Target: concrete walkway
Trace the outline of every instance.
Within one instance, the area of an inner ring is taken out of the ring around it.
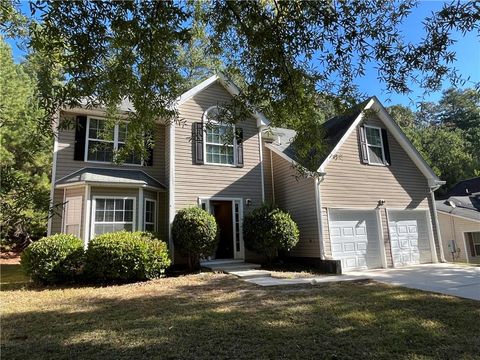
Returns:
[[[285,279],[272,277],[270,271],[260,270],[260,265],[231,260],[216,260],[202,263],[202,266],[212,270],[234,275],[247,282],[262,286],[279,286],[303,284],[316,284],[346,281],[374,280],[382,283],[461,297],[480,301],[480,267],[468,266],[446,263],[428,264],[392,269],[380,269],[351,272],[344,275],[328,275],[303,278],[293,278]]]
[[[480,300],[480,267],[447,263],[440,263],[436,264],[425,264],[407,267],[391,269],[381,269],[353,272],[349,273],[350,276],[368,277],[373,280],[383,283],[417,289],[476,300]]]
[[[221,272],[234,275],[247,282],[261,286],[279,286],[303,284],[316,284],[345,281],[352,281],[365,280],[369,279],[368,277],[355,275],[328,275],[303,278],[291,278],[287,279],[281,278],[276,278],[272,276],[270,271],[260,270],[261,265],[232,260],[215,260],[211,261],[202,262],[201,266],[214,271]]]

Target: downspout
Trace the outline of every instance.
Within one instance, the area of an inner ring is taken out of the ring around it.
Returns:
[[[52,129],[54,137],[53,157],[52,166],[51,184],[50,195],[50,202],[48,214],[47,229],[47,236],[50,236],[52,231],[53,205],[54,207],[54,196],[56,176],[56,168],[58,148],[58,127],[60,119],[60,110],[58,110],[52,120]]]
[[[263,142],[261,132],[261,128],[258,132],[259,150],[260,163],[261,177],[261,188],[262,200],[262,204],[265,203],[265,193],[264,176],[264,172],[263,153]]]
[[[169,157],[169,170],[168,199],[169,203],[168,216],[168,240],[170,256],[174,263],[174,247],[171,233],[172,225],[175,214],[175,123],[173,120],[169,125],[168,129],[169,143],[168,155]]]
[[[322,213],[321,198],[320,186],[321,180],[320,182],[317,176],[314,180],[315,192],[316,213],[317,217],[317,224],[319,235],[319,241],[320,259],[325,261],[326,257],[324,248],[323,225]],[[323,181],[323,176],[326,174],[321,174]]]
[[[272,152],[273,151],[269,150],[270,158],[270,167],[271,173],[272,191],[272,203],[274,204],[276,203],[275,198],[275,191],[274,178],[274,174],[273,157]]]
[[[443,246],[438,219],[437,212],[436,204],[434,195],[434,191],[435,191],[442,185],[437,185],[433,187],[430,187],[430,194],[432,205],[433,215],[437,236],[440,253],[440,262],[445,263],[446,261],[444,255]]]

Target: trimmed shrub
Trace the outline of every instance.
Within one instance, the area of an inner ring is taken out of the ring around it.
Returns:
[[[266,256],[270,263],[277,255],[279,250],[284,250],[289,251],[299,242],[299,231],[297,226],[289,214],[277,208],[267,205],[265,205],[260,208],[254,210],[245,216],[243,225],[244,231],[244,239],[246,248]]]
[[[57,234],[47,237],[45,237],[29,245],[23,252],[21,256],[21,265],[25,273],[31,277],[33,281],[41,283],[57,283],[75,280],[81,272],[84,258],[84,252],[82,240],[70,234]]]
[[[188,257],[188,264],[190,269],[198,267],[200,256],[208,256],[215,250],[217,243],[217,225],[214,216],[210,214],[206,211],[198,207],[191,207],[179,211],[175,217],[172,226],[172,237],[175,247],[175,249],[179,251],[181,255]]]
[[[85,273],[88,279],[95,281],[106,282],[125,282],[146,280],[160,277],[164,275],[166,269],[171,263],[169,257],[167,245],[162,241],[155,239],[152,234],[144,232],[131,232],[121,231],[110,233],[102,234],[90,241],[86,253]]]

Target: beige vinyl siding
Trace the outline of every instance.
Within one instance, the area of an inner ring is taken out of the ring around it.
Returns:
[[[445,258],[446,261],[453,262],[452,255],[449,251],[448,244],[449,240],[455,240],[456,246],[460,248],[460,253],[455,256],[459,256],[454,260],[457,262],[467,262],[467,255],[470,263],[475,263],[480,264],[480,256],[472,257],[469,245],[465,239],[464,232],[475,232],[480,231],[480,222],[449,215],[438,211],[438,217],[439,223]]]
[[[175,126],[175,200],[176,210],[190,206],[197,206],[199,197],[239,197],[252,200],[252,208],[260,206],[262,202],[261,177],[258,130],[254,119],[248,119],[239,122],[237,126],[243,128],[244,144],[244,168],[215,165],[195,165],[193,155],[191,137],[193,123],[202,121],[203,114],[211,106],[224,104],[231,101],[231,97],[221,85],[214,84],[180,106],[179,113],[182,124]],[[244,211],[249,211],[249,207],[244,207]]]
[[[147,173],[163,184],[166,184],[165,161],[166,154],[165,145],[165,125],[158,124],[155,136],[155,146],[153,152],[153,166],[140,166],[118,165],[107,163],[99,163],[79,161],[74,161],[75,129],[70,126],[64,130],[59,130],[58,139],[58,147],[56,173],[55,179],[58,180],[82,168],[88,167],[109,168],[118,168],[119,166],[123,169],[128,169],[141,170]],[[77,115],[81,114],[62,113],[62,118],[75,119]]]
[[[84,229],[83,222],[83,217],[85,206],[84,196],[85,194],[85,188],[86,187],[83,186],[79,187],[69,188],[65,189],[65,198],[74,197],[81,197],[82,201],[82,204],[80,216],[80,236],[83,236],[83,227]]]
[[[380,217],[382,224],[381,224],[383,232],[383,239],[386,256],[387,263],[387,267],[393,267],[393,259],[391,243],[390,238],[390,231],[388,221],[389,220],[388,215],[388,210],[386,209],[381,209],[380,212]]]
[[[167,225],[167,192],[159,192],[157,198],[157,192],[146,190],[144,192],[144,199],[151,199],[157,202],[156,214],[157,220],[156,218],[157,224],[157,231],[162,240],[166,241],[168,232]]]
[[[53,212],[51,224],[51,232],[52,236],[53,234],[62,233],[62,224],[63,204],[63,200],[64,190],[62,189],[56,189],[54,190],[53,201]]]
[[[64,208],[63,203],[65,198],[72,197],[81,197],[82,199],[81,226],[80,231],[81,237],[83,233],[83,218],[85,202],[84,201],[85,189],[84,185],[79,187],[75,187],[63,189],[55,189],[54,194],[54,215],[52,218],[52,226],[51,233],[54,234],[63,232],[63,225],[62,218],[64,214]]]
[[[297,172],[293,167],[291,163],[273,152],[272,155],[274,172],[275,202],[279,207],[288,211],[298,226],[300,231],[300,242],[291,250],[291,255],[297,257],[320,257],[319,242],[318,224],[316,212],[315,187],[313,178],[296,178]]]
[[[159,196],[158,197],[159,201],[158,208],[159,221],[158,228],[158,232],[161,239],[168,243],[168,235],[169,231],[168,226],[168,193],[166,192],[159,192]]]
[[[326,208],[376,209],[379,200],[385,200],[385,209],[430,209],[429,188],[427,180],[393,136],[388,131],[388,139],[392,165],[386,166],[365,165],[361,162],[360,149],[358,138],[358,126],[350,135],[340,148],[335,159],[332,159],[325,169],[327,174],[321,184],[321,194],[324,236],[325,241],[326,255],[331,257],[330,240],[326,215]],[[387,261],[391,266],[390,239],[384,211],[381,212],[384,237],[387,254]],[[386,128],[378,118],[373,117],[364,121],[363,124]],[[433,220],[431,227],[435,228]],[[436,232],[434,232],[435,239],[437,239]]]
[[[264,178],[265,203],[274,203],[273,192],[273,185],[271,155],[272,157],[271,150],[263,146],[263,158]]]

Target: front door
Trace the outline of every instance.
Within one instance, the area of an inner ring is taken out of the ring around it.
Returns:
[[[242,232],[243,211],[242,200],[239,198],[199,198],[199,206],[210,213],[215,217],[219,231],[219,241],[217,249],[213,255],[218,259],[225,259],[232,258],[241,260],[244,259],[244,248]]]
[[[233,230],[232,201],[211,201],[211,210],[216,220],[219,231],[218,232],[218,237],[219,237],[217,249],[215,255],[216,259],[228,259],[234,257],[234,251]]]

